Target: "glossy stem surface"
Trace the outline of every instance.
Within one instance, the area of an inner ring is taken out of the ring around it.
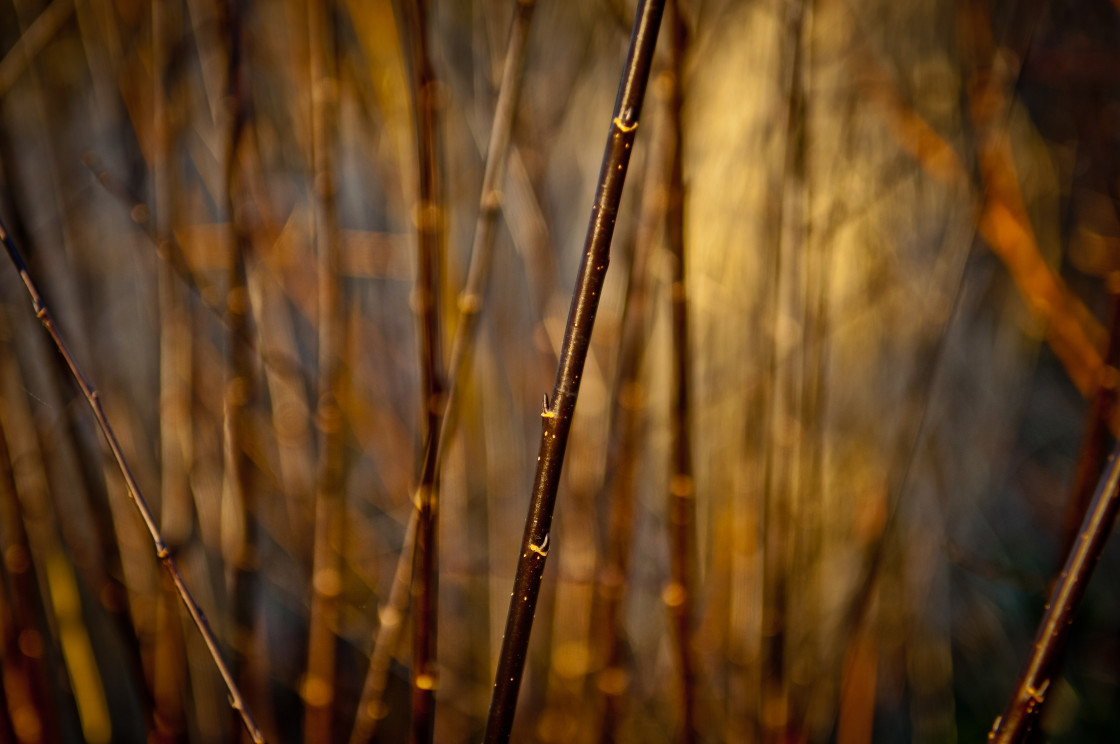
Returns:
[[[1054,669],[1067,639],[1073,616],[1114,524],[1116,519],[1120,486],[1120,441],[1114,449],[1059,578],[1052,591],[1029,658],[1015,690],[1002,716],[996,719],[988,739],[999,744],[1010,744],[1023,741],[1040,712],[1050,689]]]
[[[572,299],[551,401],[546,398],[542,418],[542,434],[531,500],[496,674],[484,740],[488,744],[509,742],[544,566],[551,546],[549,534],[565,450],[594,322],[609,262],[610,246],[623,187],[637,129],[665,0],[642,0],[637,9],[630,45],[609,131],[574,295]]]

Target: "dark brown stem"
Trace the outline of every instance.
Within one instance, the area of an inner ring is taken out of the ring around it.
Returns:
[[[542,435],[532,494],[490,706],[484,741],[488,744],[509,742],[543,572],[550,545],[549,534],[566,445],[593,327],[609,261],[611,239],[638,124],[665,0],[642,0],[637,9],[631,41],[608,136],[583,255],[568,318],[551,401],[546,398],[542,418]]]
[[[439,312],[439,267],[443,252],[445,215],[441,191],[437,144],[438,115],[440,92],[428,51],[425,0],[411,0],[404,3],[404,24],[412,54],[410,83],[415,115],[415,131],[418,167],[418,200],[415,210],[418,238],[417,271],[413,299],[416,314],[420,363],[424,442],[416,499],[418,518],[413,569],[413,644],[411,741],[415,744],[431,744],[434,732],[437,646],[438,566],[438,501],[437,446],[444,406],[444,390]]]
[[[87,380],[57,330],[49,311],[43,302],[23,259],[10,237],[4,224],[0,221],[0,237],[30,296],[35,313],[62,356],[72,376],[89,405],[123,477],[130,496],[151,536],[156,554],[168,572],[179,596],[199,631],[229,692],[231,708],[238,712],[245,727],[254,742],[265,742],[264,738],[247,707],[238,687],[219,650],[218,643],[202,611],[188,589],[125,459],[115,434],[103,410],[98,393]]]
[[[666,219],[666,232],[671,268],[672,373],[669,416],[671,436],[668,510],[670,538],[670,582],[662,595],[668,610],[679,676],[682,725],[681,742],[692,744],[696,741],[696,705],[695,682],[696,664],[692,641],[692,622],[693,586],[691,578],[694,522],[695,518],[695,495],[691,452],[688,311],[684,240],[684,191],[682,171],[682,128],[681,123],[683,62],[688,43],[688,33],[678,0],[671,0],[669,18],[671,67],[667,76],[669,143],[671,151]]]
[[[1039,626],[1031,652],[1019,681],[1002,716],[996,719],[988,741],[1000,744],[1011,744],[1023,741],[1041,710],[1050,688],[1054,668],[1059,659],[1072,622],[1073,616],[1114,524],[1120,501],[1117,497],[1120,490],[1120,443],[1114,449],[1059,578],[1050,595],[1045,613]]]

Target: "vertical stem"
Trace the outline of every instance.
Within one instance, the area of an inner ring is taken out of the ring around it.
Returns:
[[[232,111],[225,176],[228,217],[233,235],[229,267],[226,309],[228,321],[229,365],[224,395],[225,441],[225,460],[229,491],[240,514],[240,533],[234,556],[229,556],[232,572],[230,590],[233,608],[232,657],[236,673],[242,680],[248,679],[248,663],[253,637],[256,594],[256,537],[254,497],[250,463],[246,451],[249,434],[249,407],[254,395],[251,349],[247,341],[250,337],[250,300],[247,283],[246,257],[253,246],[246,213],[247,208],[245,175],[242,160],[250,113],[250,94],[244,58],[244,30],[245,0],[226,0],[229,39],[228,88]]]
[[[607,139],[598,185],[560,356],[551,402],[546,398],[542,418],[542,435],[533,489],[491,701],[485,736],[487,744],[509,742],[543,571],[550,546],[549,534],[564,454],[599,301],[609,261],[611,239],[646,88],[665,0],[644,0],[638,5],[630,46]]]
[[[692,744],[696,741],[695,684],[696,663],[692,640],[692,556],[695,524],[695,496],[691,450],[688,309],[684,238],[684,192],[682,168],[682,106],[683,62],[689,39],[679,0],[670,0],[669,26],[671,68],[667,77],[669,91],[668,102],[669,147],[672,153],[670,162],[666,229],[671,268],[671,319],[672,323],[670,417],[671,440],[668,508],[670,536],[670,582],[663,594],[668,610],[679,676],[682,730],[681,741]]]
[[[340,370],[344,333],[339,284],[339,242],[333,166],[334,110],[337,82],[336,52],[332,2],[307,2],[312,126],[312,167],[315,202],[314,233],[317,246],[319,293],[319,338],[317,426],[320,432],[320,459],[316,498],[307,672],[302,691],[305,703],[304,741],[330,742],[335,694],[336,629],[338,622],[338,599],[341,588],[340,548],[343,514],[344,455],[339,401]]]
[[[777,210],[774,273],[769,320],[771,325],[770,374],[763,514],[763,575],[761,708],[759,717],[764,744],[779,744],[792,736],[791,683],[788,672],[792,612],[798,578],[793,575],[797,521],[803,489],[797,464],[802,456],[801,434],[798,429],[803,402],[802,357],[805,350],[796,344],[784,349],[778,341],[781,327],[803,325],[804,291],[801,279],[805,244],[800,203],[803,181],[802,93],[800,87],[805,0],[798,0],[788,5],[785,20],[785,43],[790,52],[784,87],[788,92],[785,129],[786,135],[780,184],[776,190]]]
[[[649,330],[648,307],[649,264],[656,233],[661,223],[666,206],[661,194],[664,173],[657,165],[647,165],[642,190],[641,214],[629,267],[629,281],[625,304],[617,386],[611,399],[617,402],[612,412],[607,460],[607,478],[602,497],[610,502],[606,542],[598,585],[601,602],[599,625],[602,633],[601,670],[598,676],[598,687],[604,698],[599,730],[599,744],[613,744],[617,739],[625,694],[629,686],[629,675],[625,665],[625,633],[622,620],[623,608],[631,561],[638,453],[647,398],[642,383],[642,362]]]
[[[22,710],[14,723],[17,734],[38,733],[38,740],[50,744],[61,741],[58,722],[63,718],[62,707],[52,702],[49,664],[44,662],[43,654],[28,653],[19,642],[19,638],[42,637],[43,599],[36,578],[36,559],[24,521],[25,515],[19,500],[7,438],[13,434],[0,418],[0,556],[0,576],[4,577],[5,591],[0,597],[0,665],[4,668],[0,686],[9,708]],[[4,344],[4,353],[10,352],[10,346]]]
[[[415,134],[418,164],[418,199],[414,212],[418,233],[418,258],[413,303],[417,318],[418,346],[420,354],[421,396],[424,439],[423,456],[416,498],[418,521],[415,542],[413,594],[414,611],[413,624],[412,713],[411,740],[414,744],[431,744],[434,734],[437,641],[438,571],[438,479],[437,468],[438,438],[444,407],[444,390],[439,312],[439,270],[443,252],[445,216],[441,190],[436,137],[440,92],[428,51],[425,0],[410,0],[404,3],[405,26],[412,52],[411,89],[415,114]]]
[[[160,316],[159,335],[160,411],[161,526],[173,546],[189,533],[192,517],[189,477],[193,434],[190,416],[191,341],[189,315],[171,261],[165,260],[157,263],[157,289]],[[172,145],[165,80],[172,22],[166,0],[152,0],[153,99],[154,141],[152,169],[153,238],[160,256],[170,256],[172,252],[172,183],[169,173]],[[158,734],[171,741],[184,737],[184,713],[186,662],[181,622],[176,610],[174,589],[170,579],[164,577],[158,602],[156,638],[151,680],[155,707],[155,724]]]

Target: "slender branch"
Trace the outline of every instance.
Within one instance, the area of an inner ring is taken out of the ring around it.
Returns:
[[[11,238],[4,224],[0,220],[0,237],[30,296],[35,313],[62,356],[73,378],[85,397],[104,436],[121,473],[130,496],[151,536],[156,554],[168,572],[179,596],[199,631],[228,690],[232,709],[238,712],[253,742],[265,742],[264,738],[246,705],[239,689],[219,649],[218,643],[203,612],[189,591],[125,459],[115,434],[102,407],[98,393],[87,380],[61,337],[20,253]]]
[[[490,706],[484,741],[488,744],[509,742],[543,572],[550,545],[549,535],[562,464],[588,348],[609,261],[611,239],[638,124],[665,0],[643,0],[637,8],[630,46],[610,126],[584,250],[563,341],[551,403],[546,396],[542,419],[542,435],[532,495]]]
[[[1040,623],[1031,652],[1017,686],[1002,716],[997,718],[987,739],[998,744],[1010,744],[1023,741],[1040,712],[1050,688],[1053,672],[1068,636],[1074,614],[1115,522],[1120,499],[1120,442],[1114,449],[1060,576],[1050,595],[1045,613]]]
[[[692,619],[693,589],[691,577],[695,522],[695,498],[690,435],[690,380],[687,287],[685,270],[682,109],[683,62],[689,41],[688,31],[679,0],[669,0],[670,55],[671,65],[667,78],[670,161],[666,229],[671,268],[671,313],[672,319],[670,425],[671,434],[668,513],[670,536],[670,582],[663,594],[668,611],[677,661],[681,700],[682,731],[681,742],[691,744],[696,741],[696,698],[695,685],[696,663],[692,640]]]
[[[465,384],[484,298],[488,284],[497,221],[501,208],[501,191],[520,92],[535,0],[521,0],[516,4],[490,136],[477,219],[466,283],[459,297],[460,318],[454,334],[448,372],[448,383],[438,435],[426,456],[424,470],[433,469],[432,479],[436,477],[457,421],[456,416],[461,387]],[[401,619],[407,609],[408,594],[404,589],[410,580],[415,543],[415,532],[420,521],[414,508],[406,532],[406,538],[379,626],[350,742],[356,744],[370,739],[382,707],[389,657],[402,627]]]

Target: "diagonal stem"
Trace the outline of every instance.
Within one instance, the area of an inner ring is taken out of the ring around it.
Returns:
[[[987,740],[1001,744],[1011,744],[1023,741],[1040,712],[1049,690],[1054,669],[1067,639],[1073,616],[1114,524],[1120,502],[1120,442],[1114,449],[1060,576],[1050,595],[1045,613],[1039,626],[1031,653],[1015,690],[1002,716],[997,718]]]
[[[569,313],[551,403],[546,396],[542,419],[542,435],[532,495],[490,705],[484,741],[488,744],[509,742],[543,571],[550,547],[549,534],[565,451],[597,309],[605,279],[614,227],[649,75],[665,0],[643,0],[637,8],[631,40],[610,126],[578,278]]]
[[[151,536],[156,554],[168,572],[178,594],[200,633],[227,688],[232,709],[238,712],[247,731],[254,742],[263,743],[265,739],[247,707],[239,689],[219,649],[218,643],[203,612],[189,591],[126,461],[115,434],[102,407],[98,393],[87,380],[56,328],[52,317],[31,277],[23,258],[12,240],[4,224],[0,220],[0,237],[30,296],[35,313],[62,356],[71,374],[87,401],[124,479],[129,494]]]

